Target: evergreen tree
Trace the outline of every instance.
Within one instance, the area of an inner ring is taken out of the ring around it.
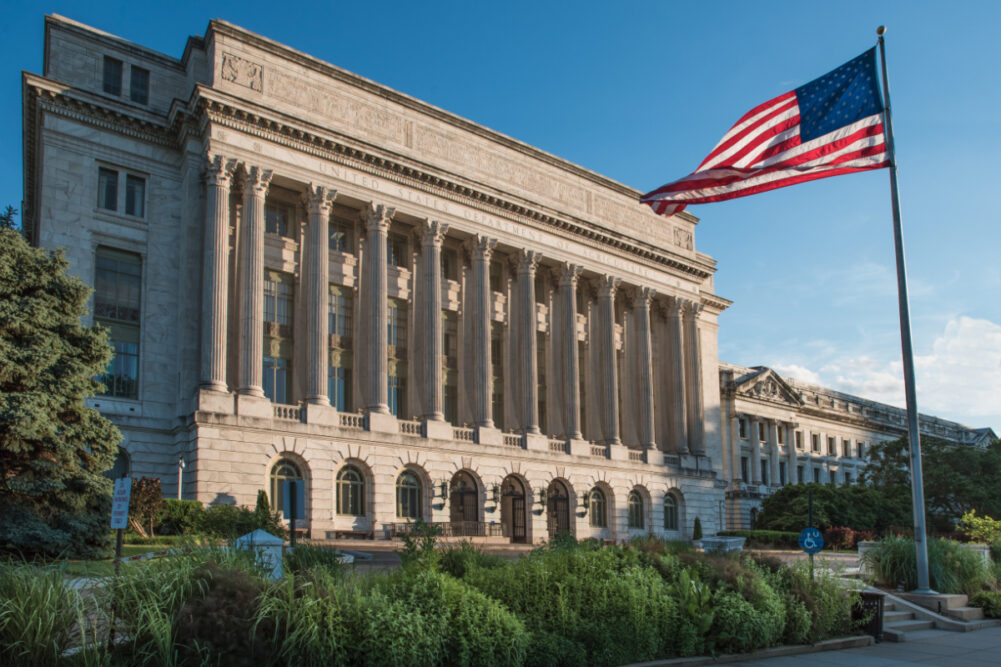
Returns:
[[[32,247],[15,231],[0,229],[0,509],[0,549],[20,551],[25,554],[92,556],[108,547],[111,482],[101,474],[113,465],[121,435],[115,426],[83,402],[101,388],[94,378],[105,370],[112,353],[105,330],[81,326],[90,290],[83,282],[66,274],[68,264],[61,250],[50,254]]]

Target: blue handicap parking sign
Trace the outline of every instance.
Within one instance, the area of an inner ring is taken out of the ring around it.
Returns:
[[[802,530],[798,539],[799,544],[803,551],[809,554],[815,554],[822,550],[824,541],[821,533],[817,528],[809,527]]]

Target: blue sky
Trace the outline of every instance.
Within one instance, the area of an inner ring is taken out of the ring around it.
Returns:
[[[678,3],[670,2],[385,2],[271,3],[16,2],[2,0],[0,127],[0,206],[22,200],[20,69],[41,73],[44,13],[59,13],[179,58],[188,35],[203,33],[209,19],[220,17],[645,191],[691,172],[737,118],[753,106],[829,71],[875,44],[875,26],[885,22],[910,292],[920,410],[1001,432],[1001,270],[997,156],[1001,154],[1001,2]],[[772,366],[791,376],[902,406],[900,349],[887,170],[818,181],[738,200],[689,208],[699,218],[696,247],[719,260],[715,291],[736,303],[720,317],[720,358],[738,364]]]

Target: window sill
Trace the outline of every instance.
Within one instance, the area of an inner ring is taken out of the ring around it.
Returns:
[[[92,211],[96,218],[115,223],[125,224],[138,229],[145,229],[147,226],[147,218],[144,216],[135,216],[121,213],[107,209],[96,207]]]

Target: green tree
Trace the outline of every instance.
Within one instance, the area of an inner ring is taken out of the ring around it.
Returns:
[[[135,531],[145,538],[153,536],[154,521],[166,507],[166,502],[163,497],[160,478],[153,478],[143,477],[134,481],[131,489],[129,511],[129,522]]]
[[[15,221],[15,217],[19,211],[9,204],[4,211],[0,215],[0,229],[17,229],[17,224]]]
[[[823,530],[833,526],[845,526],[855,530],[874,531],[884,533],[895,527],[906,527],[911,525],[909,491],[898,486],[883,489],[866,486],[836,486],[812,483],[785,486],[764,499],[754,527],[760,529],[798,532],[808,524],[810,492],[813,491],[813,525]]]
[[[93,378],[104,370],[112,354],[105,331],[80,325],[91,289],[79,280],[66,274],[68,264],[61,250],[50,254],[30,246],[16,231],[0,229],[0,508],[0,548],[29,554],[91,556],[104,551],[108,545],[111,482],[101,474],[112,466],[121,436],[116,427],[83,401],[101,388]]]

